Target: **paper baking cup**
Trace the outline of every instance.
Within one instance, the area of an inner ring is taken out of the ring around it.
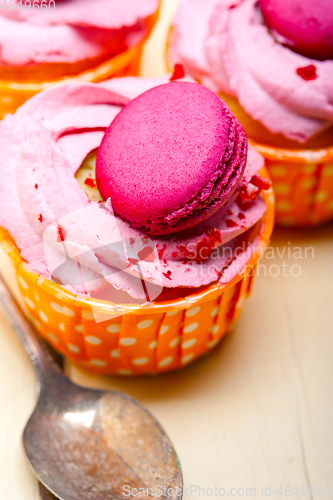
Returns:
[[[115,77],[134,76],[138,76],[139,72],[142,52],[144,45],[158,18],[159,10],[146,21],[147,35],[138,45],[107,60],[93,68],[74,75],[64,77],[50,80],[45,69],[45,81],[32,82],[26,83],[18,78],[16,82],[0,79],[0,120],[4,118],[7,114],[13,113],[25,102],[34,95],[46,89],[59,84],[75,82],[77,81],[98,83]],[[40,81],[42,79],[40,74]]]
[[[310,150],[290,150],[271,147],[252,142],[253,146],[264,156],[267,169],[272,180],[276,198],[276,223],[280,225],[297,226],[314,226],[325,222],[333,218],[333,147]]]
[[[134,375],[159,373],[181,368],[211,350],[228,331],[234,326],[242,307],[252,288],[255,266],[269,243],[274,223],[274,197],[272,189],[262,193],[268,209],[259,225],[259,241],[256,250],[248,261],[246,268],[227,285],[214,284],[202,291],[181,299],[150,303],[142,306],[117,305],[117,317],[111,318],[116,306],[109,302],[76,296],[50,280],[46,279],[31,271],[28,264],[24,262],[16,245],[8,233],[0,227],[0,240],[3,248],[10,258],[15,268],[19,287],[27,314],[34,324],[38,332],[58,351],[77,364],[103,374]],[[111,314],[110,319],[100,323],[95,322],[92,306],[100,312]],[[267,172],[264,168],[260,173],[267,177]],[[118,312],[125,312],[121,317]]]

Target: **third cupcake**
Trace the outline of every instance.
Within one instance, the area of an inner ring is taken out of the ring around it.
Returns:
[[[333,3],[329,0],[260,0],[213,0],[204,2],[189,0],[182,0],[172,28],[169,44],[169,59],[172,64],[182,64],[186,72],[219,94],[228,104],[240,121],[257,149],[263,154],[273,182],[277,199],[276,208],[276,220],[278,224],[307,226],[319,224],[333,217]]]

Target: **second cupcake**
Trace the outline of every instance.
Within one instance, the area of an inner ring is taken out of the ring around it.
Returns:
[[[29,98],[39,91],[66,80],[75,80],[97,82],[118,76],[137,75],[143,45],[158,18],[159,0],[124,0],[120,2],[116,0],[68,0],[64,1],[54,0],[6,0],[0,4],[0,120],[8,113],[12,113]]]

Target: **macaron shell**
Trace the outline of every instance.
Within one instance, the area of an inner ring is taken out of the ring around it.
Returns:
[[[332,0],[260,0],[261,9],[266,23],[276,36],[277,39],[294,50],[308,57],[325,60],[324,59],[333,59],[333,4]]]
[[[152,229],[151,223],[169,218],[174,218],[173,225],[177,224],[177,219],[185,218],[203,204],[208,203],[214,189],[214,185],[222,174],[232,183],[226,190],[224,200],[220,200],[220,204],[225,202],[238,183],[245,168],[245,153],[238,163],[238,176],[233,172],[223,171],[224,165],[233,155],[237,138],[235,119],[221,99],[206,88],[195,83],[175,82],[151,89],[128,104],[115,119],[107,130],[98,152],[96,170],[97,185],[104,200],[110,198],[115,212],[131,222],[134,227],[147,226],[147,230]],[[191,221],[190,227],[196,222]]]

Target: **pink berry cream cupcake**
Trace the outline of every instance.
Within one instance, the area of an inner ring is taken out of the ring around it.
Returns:
[[[0,124],[0,168],[6,181],[0,185],[0,220],[2,245],[14,264],[26,311],[40,333],[58,350],[76,363],[105,374],[133,375],[160,372],[180,368],[212,349],[236,321],[241,308],[251,289],[256,264],[269,241],[273,225],[274,198],[261,155],[248,145],[244,130],[226,105],[216,94],[199,84],[183,80],[170,82],[168,76],[159,79],[121,78],[98,84],[78,83],[56,87],[38,94]]]
[[[169,41],[168,57],[171,66],[177,63],[182,65],[186,73],[219,94],[242,124],[251,142],[264,157],[276,193],[276,223],[283,225],[311,226],[322,223],[333,218],[333,4],[330,0],[237,0],[207,0],[204,4],[198,0],[182,0],[173,25]]]
[[[73,81],[99,82],[117,76],[137,75],[143,46],[157,19],[159,8],[159,0],[124,0],[120,2],[116,0],[40,0],[32,1],[6,0],[0,8],[0,120],[8,113],[12,113],[29,98],[41,90],[65,81]]]

